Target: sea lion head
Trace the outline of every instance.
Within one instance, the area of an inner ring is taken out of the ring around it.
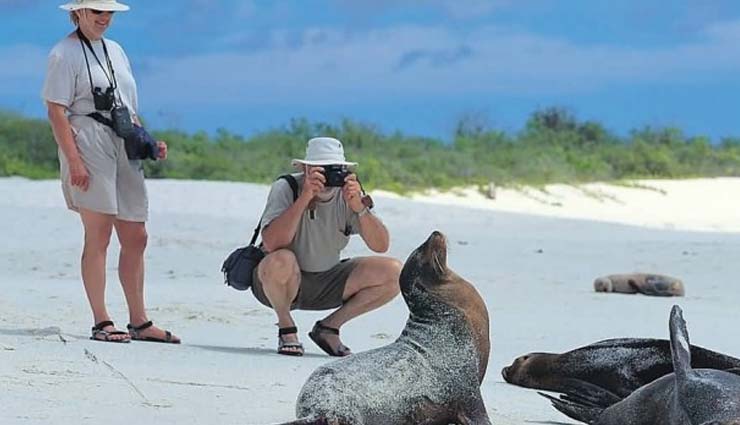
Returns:
[[[447,242],[445,236],[438,231],[434,231],[423,244],[410,254],[404,265],[399,279],[402,296],[409,308],[412,320],[418,320],[429,324],[454,321],[461,329],[466,328],[471,334],[478,352],[479,364],[479,377],[481,382],[485,374],[490,352],[489,317],[485,303],[473,285],[447,267]]]
[[[515,359],[511,365],[502,369],[502,376],[507,383],[528,388],[548,389],[554,385],[549,382],[553,376],[552,372],[556,354],[535,352],[523,355]]]
[[[607,277],[601,277],[594,280],[594,287],[596,292],[614,292],[614,286],[611,280]]]
[[[410,309],[414,311],[412,307],[417,305],[420,298],[427,298],[429,293],[437,286],[444,284],[448,280],[447,255],[447,245],[445,236],[438,231],[434,231],[423,244],[410,254],[404,265],[399,279],[401,292]]]

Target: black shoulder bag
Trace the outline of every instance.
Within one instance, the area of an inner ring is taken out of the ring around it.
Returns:
[[[237,249],[230,254],[223,263],[221,270],[224,274],[224,281],[226,285],[240,291],[248,290],[252,283],[254,270],[265,255],[260,246],[255,245],[261,229],[261,219],[255,229],[249,245]],[[283,179],[287,181],[292,189],[293,197],[293,202],[295,202],[298,196],[298,185],[296,179],[290,174],[282,175],[277,179]]]

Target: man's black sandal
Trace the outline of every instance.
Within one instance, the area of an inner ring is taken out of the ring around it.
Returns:
[[[304,352],[304,346],[299,342],[287,342],[283,340],[282,336],[288,334],[297,334],[297,327],[293,326],[291,327],[279,328],[278,335],[278,346],[277,353],[282,355],[295,356],[303,356]]]
[[[165,339],[147,336],[142,336],[140,332],[153,326],[153,321],[148,321],[141,325],[137,326],[133,326],[132,324],[128,324],[127,328],[132,340],[150,342],[167,343],[176,344],[180,344],[180,340],[174,340],[171,332],[165,329]]]
[[[92,334],[90,338],[92,340],[104,342],[121,343],[129,343],[131,339],[128,333],[123,331],[107,331],[103,329],[110,326],[115,327],[114,323],[108,319],[107,321],[103,321],[93,326],[91,330]],[[114,335],[125,335],[127,338],[117,339],[111,339],[110,337]]]
[[[339,335],[339,329],[329,327],[324,325],[319,321],[317,321],[314,326],[311,332],[308,333],[309,337],[325,352],[330,356],[339,357],[344,357],[352,354],[351,350],[340,342],[340,343],[336,350],[332,348],[326,340],[322,336],[322,334],[328,334]]]

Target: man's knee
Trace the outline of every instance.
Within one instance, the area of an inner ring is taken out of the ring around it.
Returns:
[[[403,265],[399,260],[389,257],[370,257],[367,264],[369,267],[365,268],[363,275],[367,280],[369,286],[380,286],[385,288],[391,293],[396,294],[400,292],[399,278]]]
[[[394,296],[400,292],[400,287],[399,280],[402,268],[403,268],[403,263],[397,259],[393,258],[385,257],[385,263],[383,268],[384,272],[383,271],[384,280],[383,278],[384,285]]]
[[[281,249],[267,255],[260,263],[258,271],[260,279],[264,286],[286,286],[299,277],[300,271],[296,257],[292,251],[285,249]]]

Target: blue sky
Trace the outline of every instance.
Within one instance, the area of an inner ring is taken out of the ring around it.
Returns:
[[[132,6],[132,11],[118,14],[107,36],[122,44],[130,57],[139,86],[141,113],[152,128],[179,128],[187,131],[224,129],[246,135],[284,125],[297,116],[336,123],[344,117],[376,125],[382,130],[449,139],[458,119],[475,115],[492,127],[516,133],[535,109],[550,106],[565,106],[580,118],[598,120],[620,136],[645,125],[681,127],[688,135],[706,135],[715,140],[740,133],[740,2],[731,0],[304,0],[120,0]],[[72,29],[65,13],[56,7],[62,0],[0,0],[0,108],[42,118],[46,113],[39,97],[49,49]]]

